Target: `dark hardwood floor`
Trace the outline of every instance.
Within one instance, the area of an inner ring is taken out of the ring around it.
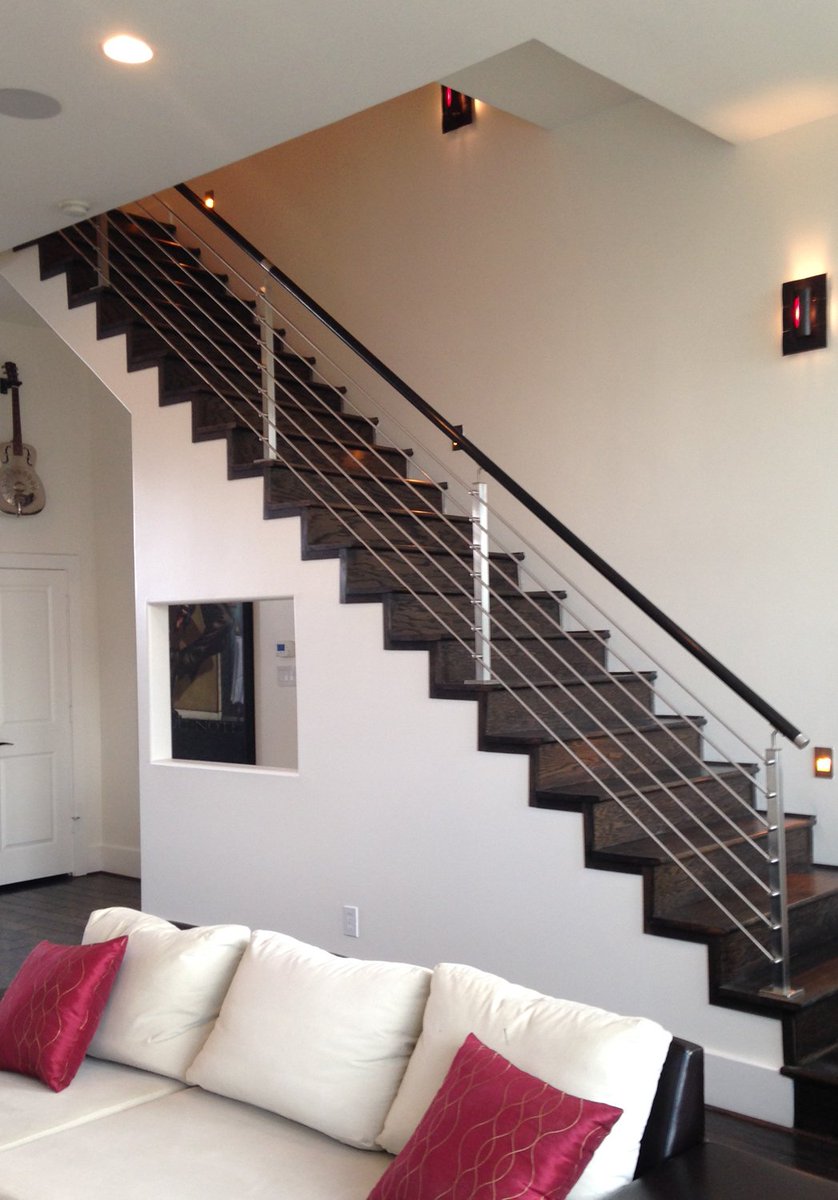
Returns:
[[[709,1107],[706,1111],[706,1135],[708,1141],[747,1151],[763,1159],[777,1162],[810,1174],[838,1181],[838,1140],[823,1136],[795,1131]]]
[[[88,916],[93,909],[117,905],[140,908],[140,880],[102,873],[76,877],[62,876],[26,884],[0,886],[0,993],[6,989],[30,950],[41,940],[70,944],[80,942]]]
[[[0,887],[0,994],[6,988],[26,956],[39,940],[46,940],[75,944],[80,941],[89,913],[96,908],[118,905],[140,908],[140,881],[104,873],[77,877],[60,877],[28,884]],[[748,1151],[764,1159],[778,1162],[805,1172],[838,1181],[838,1140],[798,1132],[708,1107],[706,1114],[708,1141]]]

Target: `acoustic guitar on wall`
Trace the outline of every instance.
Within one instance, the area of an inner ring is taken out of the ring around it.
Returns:
[[[12,393],[13,440],[0,445],[0,511],[18,516],[35,514],[41,511],[45,504],[45,492],[40,479],[35,470],[36,452],[31,445],[23,443],[20,416],[19,391],[21,384],[15,363],[7,361],[4,365],[4,377],[0,379],[0,394]]]

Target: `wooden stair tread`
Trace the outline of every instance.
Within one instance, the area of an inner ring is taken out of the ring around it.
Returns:
[[[601,856],[648,863],[661,863],[670,862],[672,858],[682,859],[690,857],[696,850],[703,854],[716,853],[719,841],[732,848],[750,839],[761,841],[767,836],[766,826],[758,818],[745,816],[733,824],[722,819],[704,820],[702,824],[710,830],[710,838],[696,822],[691,822],[688,829],[682,831],[694,844],[689,847],[675,831],[667,829],[656,835],[664,844],[668,853],[661,849],[654,839],[646,835],[630,840],[596,847],[595,853]],[[786,820],[786,830],[810,828],[814,820],[809,817],[791,817]],[[699,784],[704,780],[710,781],[713,776],[699,776],[689,782]]]
[[[819,1054],[794,1065],[788,1065],[781,1068],[781,1073],[789,1077],[801,1079],[817,1083],[826,1083],[838,1086],[838,1041],[836,1043]],[[838,992],[838,960],[836,960],[835,967],[836,981],[834,991]]]
[[[624,684],[631,682],[649,685],[657,678],[656,672],[639,671],[635,672],[610,672],[603,668],[602,674],[580,679],[574,677],[555,684],[539,685],[538,691],[571,688],[588,689],[592,687],[599,687],[618,682]],[[498,683],[490,686],[503,691],[524,691],[532,689],[532,685],[525,683],[512,683],[506,684]]]
[[[466,525],[470,524],[469,518],[463,516],[442,514],[437,509],[421,508],[409,510],[397,509],[388,514],[397,518],[410,519],[421,519],[425,518],[448,522],[462,522]],[[371,515],[381,515],[381,509],[375,505],[363,502],[363,498],[359,498],[359,503],[350,505],[347,501],[331,503],[328,508],[349,514],[355,511]],[[322,503],[313,497],[289,504],[298,511],[307,508],[312,509],[323,508]],[[272,460],[266,459],[263,463],[268,466],[272,465]],[[367,420],[371,418],[361,418]]]
[[[542,634],[526,632],[516,636],[505,632],[492,634],[492,645],[499,643],[511,643],[515,644],[530,643],[537,645],[541,643],[554,641],[558,644],[563,643],[574,644],[578,642],[607,640],[610,635],[609,631],[569,631],[559,628]],[[445,641],[452,641],[456,639],[441,639]]]
[[[838,869],[813,867],[808,870],[788,872],[788,907],[804,905],[821,897],[838,894]],[[681,906],[677,911],[661,919],[664,924],[687,929],[701,928],[707,932],[728,932],[731,927],[730,921],[703,895]],[[750,914],[741,914],[741,921],[747,926],[753,925],[758,919]]]
[[[632,764],[632,770],[639,778],[649,780],[643,786],[638,786],[629,771],[624,771],[631,786],[623,787],[615,784],[605,798],[613,793],[613,797],[619,800],[636,795],[652,794],[660,789],[659,784],[664,783],[669,790],[682,789],[690,793],[696,784],[716,782],[727,779],[731,783],[744,781],[744,777],[732,768],[711,771],[705,770],[709,764],[703,763],[704,769],[692,774],[683,769],[679,771],[672,768],[669,775],[665,777],[659,771],[655,779],[649,779],[652,768],[644,769],[643,764]],[[538,790],[547,794],[558,796],[566,792],[570,796],[576,796],[580,790],[579,786],[556,783],[540,786]],[[601,788],[602,784],[594,777],[590,777],[590,786]],[[748,816],[747,808],[744,802],[741,808],[744,816]],[[596,793],[590,797],[597,800],[600,794]]]
[[[566,689],[583,689],[607,687],[614,682],[613,675],[603,667],[597,672],[580,679],[574,675],[569,675],[565,678],[557,677],[555,682],[533,684],[529,682],[492,680],[488,681],[438,682],[434,684],[434,694],[440,697],[467,689],[471,689],[478,693],[503,695],[505,693],[517,694],[535,690],[540,694],[558,692],[565,695]],[[557,665],[562,665],[557,659]]]
[[[685,719],[666,715],[650,721],[639,721],[632,725],[617,725],[586,735],[586,740],[593,741],[602,740],[608,742],[619,741],[621,737],[627,737],[637,732],[647,734],[656,732],[660,726],[687,726]],[[486,736],[486,743],[501,750],[508,746],[514,748],[525,746],[560,744],[568,740],[574,740],[574,734],[570,738],[551,736],[545,733],[537,735],[514,732],[504,735],[498,734],[490,734]],[[690,721],[706,725],[706,717],[691,717]],[[551,787],[545,785],[544,791],[553,791]]]
[[[457,519],[467,522],[468,518],[454,518],[442,516],[438,510],[417,508],[409,510],[400,510],[391,514],[397,519],[406,521],[413,520],[421,520],[425,518],[446,521]],[[286,509],[290,516],[300,515],[303,510],[324,507],[315,498],[292,501],[279,501],[274,504],[276,509]],[[336,503],[330,504],[330,509],[348,514],[356,511],[364,515],[381,516],[381,509],[375,506],[361,503],[353,506]],[[261,465],[267,466],[274,465],[273,460],[262,460]],[[347,530],[347,536],[351,531]]]
[[[374,460],[395,457],[409,458],[412,454],[411,450],[388,446],[374,445],[352,436],[341,439],[340,447],[336,446],[335,439],[329,436],[326,431],[309,432],[293,429],[286,429],[277,421],[277,437],[279,441],[286,440],[293,445],[301,442],[318,449],[328,447],[335,450],[335,454],[342,453],[352,454],[358,453]],[[273,460],[260,458],[259,465]]]
[[[409,477],[400,477],[399,482],[424,490],[443,491],[447,490],[447,483]],[[285,464],[274,459],[265,458],[260,460],[257,465],[270,469],[274,468],[281,469]],[[324,467],[322,471],[318,468],[317,474],[340,475],[336,469],[328,470]],[[302,466],[300,470],[311,472],[312,468]]]

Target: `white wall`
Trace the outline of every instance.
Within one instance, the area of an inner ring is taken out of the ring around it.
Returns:
[[[551,133],[483,106],[473,127],[445,137],[439,134],[438,88],[428,87],[195,182],[214,187],[219,210],[431,402],[700,642],[809,735],[814,744],[835,745],[838,735],[834,640],[838,515],[832,451],[838,438],[838,357],[833,349],[782,359],[779,347],[781,281],[835,268],[838,251],[838,120],[828,120],[736,149],[641,100]],[[784,752],[788,809],[817,813],[816,852],[821,861],[838,862],[838,781],[814,781],[809,751]],[[711,684],[711,703],[738,720],[741,708]],[[767,745],[766,723],[744,719],[756,747]]]
[[[296,768],[298,763],[297,740],[297,706],[294,607],[293,598],[258,599],[254,604],[254,674],[256,737],[256,762],[267,766]],[[285,647],[282,656],[277,651],[277,645]]]
[[[131,448],[131,418],[124,406],[87,371],[87,377],[95,403],[92,411],[91,434],[93,463],[92,476],[97,584],[97,627],[101,699],[102,807],[102,868],[135,877],[141,876],[137,714],[136,635],[134,618],[133,499]]]
[[[20,394],[23,438],[37,449],[37,467],[46,491],[46,506],[40,514],[19,518],[0,515],[0,559],[42,566],[54,557],[71,566],[71,665],[73,704],[73,758],[75,801],[81,820],[76,826],[74,870],[79,873],[100,869],[139,875],[139,790],[137,764],[136,670],[134,648],[130,428],[128,413],[34,312],[20,310],[18,319],[0,322],[0,358],[16,362],[22,383]],[[0,442],[11,438],[11,405],[7,397],[0,404]]]

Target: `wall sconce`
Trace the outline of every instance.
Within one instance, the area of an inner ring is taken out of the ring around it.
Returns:
[[[816,778],[833,778],[833,753],[832,748],[822,747],[815,747],[813,752],[814,760],[814,773]]]
[[[820,275],[784,283],[782,287],[782,354],[787,355],[825,347],[827,343],[827,308],[826,273]]]
[[[204,193],[203,200],[204,207],[211,210],[215,208],[215,196],[213,190],[208,190]]]
[[[447,133],[469,124],[473,122],[473,102],[472,98],[449,87],[442,85],[441,89],[442,111],[442,133]]]

